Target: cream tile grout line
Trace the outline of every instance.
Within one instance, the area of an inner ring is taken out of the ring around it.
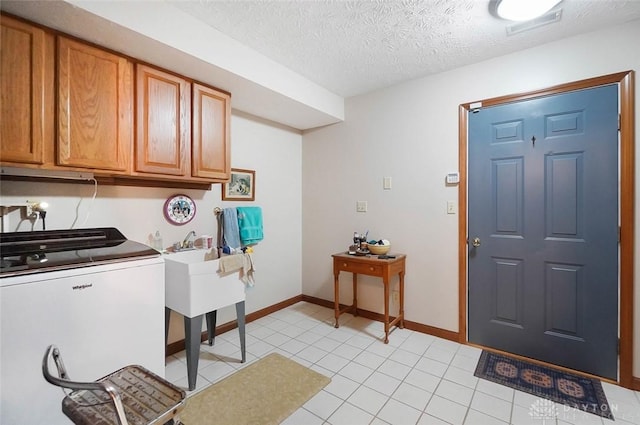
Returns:
[[[190,396],[271,352],[278,352],[332,378],[332,382],[282,424],[287,425],[355,425],[362,422],[335,422],[342,415],[354,420],[353,413],[372,418],[364,423],[379,425],[424,425],[433,423],[475,425],[542,424],[541,420],[528,417],[530,405],[537,399],[533,396],[476,378],[473,374],[481,350],[418,332],[398,329],[391,333],[388,346],[382,343],[382,323],[350,315],[341,316],[339,329],[333,327],[333,310],[305,302],[301,302],[247,324],[247,363],[239,364],[240,353],[237,329],[218,336],[214,347],[201,346],[198,387]],[[615,423],[580,411],[563,411],[561,419],[546,420],[544,425],[597,424],[640,425],[640,398],[637,392],[607,384],[604,389],[611,406],[620,406]],[[185,355],[181,352],[167,359],[167,379],[186,387],[186,372]],[[371,412],[359,405],[356,394],[365,393],[383,401]],[[401,388],[423,396],[420,408],[413,406],[410,400],[395,399]],[[388,411],[400,415],[414,410],[417,415],[415,421],[399,422],[396,415],[391,422],[383,420]],[[384,394],[378,386],[381,380],[398,381],[394,390]],[[419,382],[430,389],[422,388],[413,381],[415,374],[436,383],[432,388],[423,382]],[[401,379],[384,371],[393,366],[406,372]],[[446,412],[434,412],[436,402],[450,406]],[[508,403],[508,423],[504,411],[491,410]],[[473,407],[476,397],[492,405]],[[341,387],[333,388],[334,381],[342,381]],[[449,416],[449,421],[430,414]],[[453,417],[457,408],[464,414]],[[339,402],[328,406],[328,400],[335,400]],[[366,376],[355,376],[364,369]],[[343,364],[331,369],[341,359]],[[294,422],[297,417],[303,417],[300,422]]]

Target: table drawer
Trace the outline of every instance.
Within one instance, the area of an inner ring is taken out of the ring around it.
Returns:
[[[343,260],[336,260],[336,264],[337,268],[341,271],[345,271],[358,274],[362,274],[376,276],[382,276],[382,265],[377,265],[367,264],[356,262],[351,262]]]

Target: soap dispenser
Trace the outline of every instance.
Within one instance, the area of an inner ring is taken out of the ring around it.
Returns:
[[[162,237],[159,231],[160,230],[157,230],[153,238],[153,248],[158,251],[161,252],[163,251],[163,242]]]

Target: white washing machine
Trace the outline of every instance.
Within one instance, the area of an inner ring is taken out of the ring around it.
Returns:
[[[164,286],[164,261],[158,253],[145,245],[128,240],[114,228],[77,230],[5,233],[0,235],[1,262],[0,267],[0,423],[4,425],[69,425],[69,421],[62,413],[60,404],[65,395],[61,389],[46,382],[42,375],[42,361],[47,347],[53,343],[59,347],[70,379],[77,381],[93,381],[129,364],[139,364],[164,377],[165,344],[164,325],[165,291]]]

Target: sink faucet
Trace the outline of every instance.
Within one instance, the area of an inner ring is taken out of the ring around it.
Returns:
[[[193,246],[193,241],[190,241],[191,238],[196,236],[195,230],[194,232],[193,230],[189,232],[184,239],[181,246],[183,248],[189,248]]]

